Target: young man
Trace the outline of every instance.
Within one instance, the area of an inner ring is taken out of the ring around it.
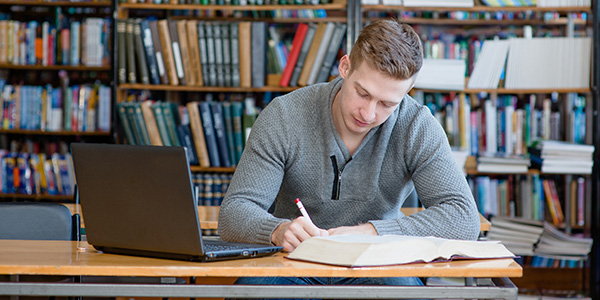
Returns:
[[[420,39],[411,27],[394,20],[381,20],[373,23],[362,30],[350,54],[342,57],[339,64],[339,77],[332,81],[303,88],[274,99],[260,114],[253,127],[242,157],[220,210],[219,233],[222,239],[240,242],[271,243],[284,247],[284,251],[292,251],[304,240],[312,236],[347,234],[398,234],[475,240],[479,232],[479,219],[475,203],[461,169],[455,163],[444,130],[425,106],[420,105],[407,94],[414,85],[416,75],[422,65],[423,53]],[[417,278],[369,278],[365,279],[289,278],[246,278],[239,281],[248,284],[385,284],[410,285],[421,284]],[[414,189],[426,210],[404,217],[399,208]],[[302,201],[313,222],[303,218],[295,203],[296,197]]]

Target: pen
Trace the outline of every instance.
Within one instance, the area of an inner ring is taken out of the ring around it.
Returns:
[[[299,198],[297,198],[296,197],[295,202],[304,218],[306,218],[311,224],[312,222],[312,220],[311,219]]]

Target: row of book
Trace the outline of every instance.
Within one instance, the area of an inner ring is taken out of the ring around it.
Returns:
[[[45,66],[53,65],[88,66],[111,66],[111,19],[105,18],[90,17],[86,18],[69,20],[65,25],[61,22],[55,23],[47,21],[32,20],[27,22],[14,20],[0,20],[0,63],[6,63],[16,65],[41,65]]]
[[[199,206],[203,206],[199,211],[199,220],[206,221],[218,221],[219,208],[224,198],[233,175],[230,173],[195,173],[192,180],[197,193],[197,202]],[[203,236],[218,236],[218,233],[216,229],[202,229]]]
[[[332,0],[119,0],[120,3],[136,3],[159,4],[183,4],[206,5],[239,5],[243,6],[248,5],[303,5],[307,4],[312,5],[327,4],[332,2]]]
[[[475,89],[480,88],[498,88],[504,71],[504,87],[510,89],[528,89],[537,88],[541,89],[574,88],[589,88],[591,69],[589,63],[591,56],[591,37],[554,37],[552,38],[514,38],[507,40],[487,40],[483,43],[481,52],[476,62],[467,87]]]
[[[48,195],[73,195],[74,191],[74,172],[72,160],[70,154],[62,154],[54,153],[50,155],[39,153],[10,152],[5,150],[0,150],[0,181],[2,193],[7,194]]]
[[[117,107],[121,125],[128,143],[142,145],[152,145],[183,146],[188,149],[190,164],[205,167],[233,167],[239,162],[245,143],[245,139],[258,113],[253,104],[254,98],[249,98],[244,103],[236,101],[200,101],[190,101],[185,106],[169,102],[147,100],[140,102],[125,102],[117,104]]]
[[[341,23],[300,24],[290,51],[275,34],[270,34],[275,40],[267,41],[267,24],[263,22],[205,22],[194,20],[168,20],[126,19],[117,22],[119,44],[126,46],[119,48],[118,71],[120,83],[162,84],[200,86],[261,87],[266,86],[267,62],[278,61],[280,66],[285,66],[282,76],[282,82],[286,79],[286,87],[292,76],[292,71],[296,71],[298,85],[306,85],[327,80],[346,31],[346,25]]]
[[[574,93],[565,93],[560,101],[558,94],[543,98],[532,94],[525,98],[519,98],[514,95],[493,95],[489,97],[475,98],[463,93],[455,94],[448,94],[416,92],[413,97],[427,106],[442,125],[447,133],[450,143],[454,147],[466,150],[471,155],[477,155],[485,153],[502,153],[506,155],[520,155],[527,154],[527,149],[536,139],[551,140],[564,140],[579,144],[588,142],[589,132],[585,130],[591,119],[590,111],[586,109],[586,96]]]
[[[474,0],[361,0],[361,4],[366,5],[380,5],[378,4],[401,6],[401,5],[409,7],[474,7]]]
[[[220,206],[225,196],[233,175],[230,173],[204,173],[201,172],[193,174],[193,181],[194,187],[197,191],[197,204],[203,206]],[[216,218],[207,218],[207,220],[216,220]]]
[[[486,236],[488,240],[496,241],[500,241],[513,253],[520,256],[529,257],[521,260],[521,264],[537,267],[558,267],[565,268],[582,267],[582,266],[591,250],[593,240],[580,235],[566,234],[547,222],[541,221],[531,220],[523,218],[493,217],[491,220],[492,225],[490,230]]]
[[[111,125],[111,87],[97,83],[93,84],[74,85],[63,87],[54,87],[50,85],[40,86],[18,85],[6,84],[5,79],[0,79],[0,128],[7,129],[39,130],[46,131],[74,131],[81,132],[110,131]]]
[[[476,176],[467,178],[480,213],[486,216],[519,217],[535,220],[548,220],[557,226],[568,223],[569,227],[582,226],[586,223],[585,215],[586,209],[585,205],[589,190],[584,177],[577,177],[561,186],[562,181],[557,182],[550,178],[543,178],[536,174],[534,175],[520,175],[504,177]]]
[[[494,7],[528,6],[549,7],[591,7],[591,0],[482,0],[483,4]]]
[[[583,145],[550,140],[544,140],[540,141],[536,141],[528,149],[533,166],[538,169],[543,173],[568,173],[591,174],[594,162],[593,155],[596,148],[592,145]]]
[[[468,11],[452,11],[448,12],[438,11],[402,11],[398,13],[398,18],[408,22],[416,18],[421,19],[444,20],[459,20],[463,21],[470,20],[501,21],[521,20],[538,21],[549,21],[556,20],[564,16],[557,12],[539,12],[529,10],[520,12],[506,11],[490,11],[486,12]],[[587,20],[587,12],[574,12],[568,14],[575,20]],[[369,17],[374,17],[378,15],[376,13],[370,14],[376,11],[368,11],[367,13]]]
[[[266,23],[262,22],[205,22],[194,20],[170,20],[126,19],[118,21],[117,28],[119,44],[126,46],[119,49],[118,64],[118,78],[120,83],[164,84],[175,85],[206,86],[256,87],[265,86],[266,70],[265,63],[266,51]]]

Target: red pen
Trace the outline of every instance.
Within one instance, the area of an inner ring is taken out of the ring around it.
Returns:
[[[297,198],[296,197],[295,202],[304,218],[306,218],[311,224],[312,222],[312,221],[310,217],[299,198]]]

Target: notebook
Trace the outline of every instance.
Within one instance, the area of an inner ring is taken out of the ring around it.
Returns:
[[[278,252],[283,248],[270,245],[231,243],[215,239],[203,238],[198,218],[197,205],[185,148],[181,147],[121,145],[113,144],[72,143],[71,147],[78,190],[88,243],[98,250],[108,253],[143,256],[204,262],[264,256]]]

